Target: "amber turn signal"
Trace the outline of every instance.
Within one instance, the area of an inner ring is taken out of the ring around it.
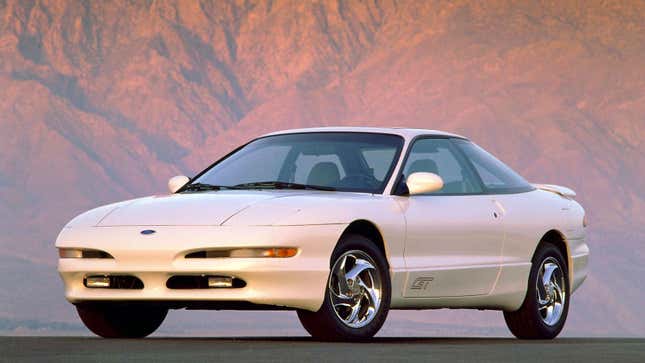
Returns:
[[[295,256],[297,253],[297,249],[295,248],[272,248],[270,249],[266,249],[263,253],[263,257],[281,257],[279,258],[291,257]]]
[[[295,256],[298,252],[298,249],[293,247],[267,247],[265,248],[240,248],[223,250],[219,249],[195,251],[188,254],[184,257],[189,259],[196,258],[261,258],[265,257],[270,258],[286,258]]]
[[[243,248],[230,250],[229,257],[236,258],[247,258],[262,257],[281,258],[292,257],[297,254],[297,249],[289,247],[290,248]]]

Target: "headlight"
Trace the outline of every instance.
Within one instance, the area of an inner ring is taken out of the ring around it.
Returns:
[[[264,258],[286,258],[295,256],[298,252],[298,248],[288,247],[276,247],[274,248],[252,248],[220,249],[205,250],[197,251],[186,254],[185,258]]]
[[[113,256],[106,252],[98,250],[91,249],[73,248],[59,248],[59,258],[82,258],[105,259],[113,259]]]

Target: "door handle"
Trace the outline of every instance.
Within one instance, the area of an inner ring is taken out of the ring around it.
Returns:
[[[505,215],[505,211],[506,212],[502,204],[498,201],[494,199],[492,201],[494,206],[493,217],[496,219],[500,218]]]

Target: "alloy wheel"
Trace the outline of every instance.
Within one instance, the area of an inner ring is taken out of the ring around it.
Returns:
[[[382,294],[382,284],[379,273],[372,258],[367,254],[358,250],[354,250],[346,252],[337,259],[332,269],[329,281],[329,294],[336,316],[347,326],[353,328],[360,328],[370,323],[376,315],[381,304]]]
[[[560,265],[556,259],[552,257],[548,257],[542,263],[537,276],[536,286],[539,316],[545,324],[552,326],[558,323],[563,313],[567,296],[566,285],[564,280],[565,276]]]

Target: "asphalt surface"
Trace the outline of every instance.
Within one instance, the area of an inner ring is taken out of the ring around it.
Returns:
[[[140,340],[107,340],[83,337],[0,337],[0,362],[15,362],[39,361],[48,362],[120,362],[139,361],[143,362],[222,361],[226,362],[267,361],[283,361],[298,362],[315,361],[354,362],[377,361],[444,362],[448,361],[507,362],[593,362],[597,361],[620,362],[645,362],[645,339],[563,338],[552,341],[521,341],[508,338],[379,338],[367,343],[323,343],[304,338],[151,338]]]

